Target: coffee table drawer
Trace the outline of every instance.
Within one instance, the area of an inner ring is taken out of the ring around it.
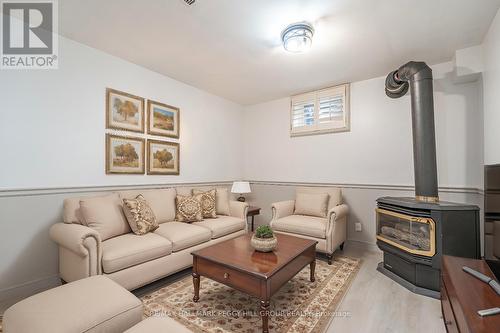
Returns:
[[[254,296],[260,296],[260,279],[244,273],[204,259],[202,258],[197,258],[196,269],[198,274],[209,278]]]

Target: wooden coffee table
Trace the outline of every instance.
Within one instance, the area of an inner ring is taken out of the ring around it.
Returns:
[[[260,314],[263,326],[262,331],[268,333],[268,322],[270,298],[286,283],[306,266],[310,264],[310,280],[314,283],[316,245],[316,241],[280,234],[276,236],[278,240],[278,247],[274,252],[264,253],[254,251],[250,244],[251,233],[210,246],[192,253],[193,257],[193,274],[194,293],[193,302],[199,302],[200,276],[204,276],[260,299]]]

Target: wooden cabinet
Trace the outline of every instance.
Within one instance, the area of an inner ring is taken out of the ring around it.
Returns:
[[[448,333],[453,333],[457,332],[464,333],[468,332],[475,333],[495,333],[500,332],[500,315],[485,317],[480,317],[476,311],[496,307],[500,305],[500,298],[492,288],[488,285],[475,278],[462,270],[462,266],[467,266],[493,278],[493,274],[484,260],[454,257],[445,255],[443,258],[441,276],[441,305],[444,322]]]

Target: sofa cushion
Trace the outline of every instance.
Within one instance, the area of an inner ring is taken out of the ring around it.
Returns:
[[[30,333],[35,332],[66,333],[70,332],[74,333],[123,332],[141,321],[143,312],[143,306],[141,301],[131,293],[107,277],[100,275],[75,281],[43,292],[27,298],[15,304],[4,313],[3,320],[3,333]]]
[[[123,191],[119,192],[121,199],[130,199],[134,198],[138,195],[141,194],[148,203],[155,215],[158,223],[163,223],[173,221],[175,220],[175,214],[176,210],[175,208],[176,188],[169,188],[165,189],[139,190],[127,191]]]
[[[228,188],[216,188],[216,211],[217,215],[226,215],[226,216],[230,215],[229,200],[229,192]]]
[[[334,207],[338,205],[342,204],[342,193],[340,188],[332,187],[297,187],[296,189],[296,193],[327,193],[329,196],[328,206],[327,209],[329,210]]]
[[[273,222],[272,226],[274,230],[298,234],[324,239],[326,238],[326,234],[327,218],[322,218],[309,216],[299,215],[292,215],[278,219]]]
[[[63,204],[63,222],[69,224],[73,223],[78,224],[84,224],[83,217],[81,214],[80,205],[80,200],[85,199],[83,198],[78,197],[74,197],[72,198],[68,198],[64,199]]]
[[[201,195],[201,206],[202,210],[203,218],[217,218],[216,211],[216,191],[217,190],[213,189],[207,191],[203,191],[195,189],[193,189],[193,194],[196,195]]]
[[[179,195],[189,196],[192,195],[192,189],[191,187],[187,187],[181,186],[176,188],[176,193]]]
[[[183,222],[194,222],[203,220],[202,208],[202,204],[201,200],[202,196],[201,194],[191,196],[177,195],[176,198],[176,221]]]
[[[235,217],[227,216],[220,216],[216,219],[209,219],[199,222],[194,223],[192,224],[209,229],[211,231],[213,239],[221,237],[229,234],[235,232],[245,229],[245,221],[241,219]]]
[[[326,217],[327,213],[327,207],[329,198],[329,194],[325,193],[304,193],[298,192],[296,194],[295,207],[294,214],[299,215],[305,215],[321,217]]]
[[[179,251],[192,246],[197,245],[210,240],[211,238],[211,232],[209,229],[194,225],[180,222],[170,222],[159,225],[161,226],[153,232],[169,240],[172,244],[172,251],[174,252]]]
[[[84,224],[89,227],[99,232],[102,240],[129,233],[131,230],[122,210],[122,204],[118,194],[114,193],[112,194],[100,197],[93,197],[80,200],[80,208],[83,218]]]
[[[158,223],[157,223],[155,215],[147,202],[141,194],[134,199],[123,199],[123,210],[129,224],[133,232],[138,235],[143,235],[158,228]]]
[[[172,252],[172,243],[167,239],[153,233],[148,233],[144,235],[136,235],[132,233],[123,235],[106,240],[102,244],[102,264],[104,272],[108,274],[155,259],[168,255]]]
[[[64,199],[63,204],[63,223],[73,224],[71,223],[85,225],[85,221],[84,221],[80,207],[80,201],[86,199],[107,196],[108,194],[96,196],[94,195],[90,195],[78,197],[72,197]]]

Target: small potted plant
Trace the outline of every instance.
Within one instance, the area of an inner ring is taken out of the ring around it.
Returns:
[[[257,251],[262,252],[271,252],[276,248],[277,244],[277,239],[274,235],[273,231],[270,227],[266,225],[262,225],[256,229],[254,234],[251,239],[251,244],[253,248]]]

